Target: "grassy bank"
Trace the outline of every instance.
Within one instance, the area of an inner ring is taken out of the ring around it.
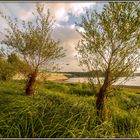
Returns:
[[[59,137],[67,138],[79,138],[84,137],[82,138],[109,137],[113,138],[116,137],[140,137],[140,95],[138,90],[132,89],[121,89],[114,92],[116,93],[111,93],[107,102],[106,109],[108,115],[106,121],[101,125],[96,125],[95,99],[95,94],[91,90],[86,84],[71,84],[59,83],[47,82],[41,85],[33,97],[28,97],[24,95],[24,81],[12,81],[10,82],[0,82],[0,137],[11,137],[9,138],[18,137],[32,137],[42,138],[47,137],[52,138],[61,138]]]

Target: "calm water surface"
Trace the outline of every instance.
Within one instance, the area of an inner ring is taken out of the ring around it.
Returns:
[[[121,85],[134,86],[140,86],[140,76],[134,76],[136,77],[129,78],[128,81],[124,82],[121,81],[124,81],[125,78],[121,78],[123,77],[119,78],[119,80],[114,84],[116,85],[121,83]],[[80,83],[84,82],[88,82],[88,78],[78,77],[80,78],[70,78],[67,80],[66,81],[66,82],[71,83],[80,82]],[[102,77],[101,79],[103,79]]]

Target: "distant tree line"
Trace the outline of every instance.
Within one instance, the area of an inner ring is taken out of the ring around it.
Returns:
[[[90,72],[59,72],[57,73],[61,73],[65,75],[70,78],[75,77],[75,78],[78,77],[87,77],[92,73]],[[101,77],[105,76],[104,75],[101,71],[98,71],[98,72],[100,76]],[[96,73],[96,71],[93,72]],[[95,74],[95,76],[96,76],[96,75]]]
[[[103,73],[103,72],[99,70],[97,71],[83,72],[56,72],[59,73],[64,74],[66,76],[70,78],[74,78],[83,77],[88,77],[92,74],[90,73],[94,73],[93,77],[96,77],[96,73],[98,72],[98,77],[105,77],[105,73]],[[140,73],[135,73],[131,76],[140,76]],[[128,75],[123,74],[121,75],[120,76],[120,77],[124,77]]]

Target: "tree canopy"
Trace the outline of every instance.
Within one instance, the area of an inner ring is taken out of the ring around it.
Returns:
[[[140,51],[139,53],[140,43],[140,7],[139,3],[132,2],[126,3],[126,2],[120,3],[110,3],[104,6],[103,10],[100,14],[96,11],[87,11],[86,15],[82,15],[82,22],[77,24],[85,30],[81,34],[82,38],[81,40],[76,48],[78,51],[80,64],[88,71],[94,71],[92,75],[90,72],[90,77],[92,84],[94,83],[92,79],[93,75],[96,75],[98,82],[96,80],[95,84],[99,83],[100,87],[103,83],[101,79],[98,79],[98,71],[95,74],[95,70],[102,71],[106,76],[109,72],[108,79],[108,84],[110,85],[114,83],[121,76],[125,76],[127,77],[133,74],[139,65]]]
[[[94,10],[90,11],[90,10],[86,12],[86,14],[82,16],[82,21],[78,24],[84,31],[80,33],[82,38],[76,48],[78,52],[79,61],[81,66],[83,66],[86,71],[90,71],[89,77],[89,81],[97,95],[96,103],[97,115],[102,121],[105,118],[104,113],[105,100],[112,86],[121,76],[125,76],[125,79],[128,79],[137,69],[140,65],[140,8],[140,4],[136,2],[123,2],[119,3],[115,2],[111,2],[108,4],[106,4],[101,12],[94,11]],[[104,78],[99,78],[99,75],[98,71],[102,71],[104,74]]]
[[[23,58],[26,62],[28,64],[33,68],[31,69],[40,69],[46,65],[49,65],[51,62],[64,56],[63,47],[60,46],[58,41],[53,40],[51,36],[52,29],[54,21],[53,18],[51,18],[49,10],[45,14],[44,9],[44,5],[40,4],[36,4],[36,10],[33,14],[34,18],[34,20],[30,21],[23,21],[25,20],[19,21],[16,17],[14,20],[10,17],[9,16],[5,16],[1,11],[0,14],[7,22],[10,28],[5,28],[6,33],[4,34],[5,38],[3,39],[1,43],[6,45],[10,47]]]
[[[9,26],[10,27],[5,29],[4,38],[1,42],[1,44],[4,44],[10,48],[11,48],[11,50],[16,52],[20,58],[24,60],[24,63],[25,61],[28,67],[29,65],[28,78],[26,88],[26,95],[30,95],[34,94],[35,88],[36,78],[38,74],[38,71],[43,69],[52,67],[54,61],[62,57],[64,57],[64,50],[62,46],[60,46],[59,42],[54,40],[51,35],[53,28],[54,20],[51,16],[49,10],[46,12],[43,4],[38,3],[37,5],[36,3],[36,10],[33,14],[34,19],[30,21],[21,20],[23,21],[21,21],[17,19],[18,18],[13,19],[10,17],[1,12],[0,13],[1,17],[5,19]]]

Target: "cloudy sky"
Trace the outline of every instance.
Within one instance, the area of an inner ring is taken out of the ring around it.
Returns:
[[[80,15],[85,13],[85,10],[88,9],[92,8],[98,10],[96,11],[101,11],[104,4],[105,3],[99,2],[73,2],[75,3],[67,2],[63,3],[57,2],[51,2],[47,3],[43,3],[45,4],[45,9],[49,9],[50,10],[52,17],[53,15],[56,21],[54,27],[53,37],[56,39],[59,39],[66,51],[66,57],[60,60],[59,59],[59,63],[60,67],[62,67],[61,71],[81,71],[82,69],[78,66],[78,62],[75,57],[76,54],[75,47],[80,39],[81,38],[79,34],[76,32],[75,27],[75,22],[80,22]],[[35,5],[35,3],[19,2],[20,3],[15,2],[11,3],[5,2],[1,2],[0,5],[0,10],[9,15],[13,17],[16,17],[23,20],[33,20],[32,11],[34,11]],[[3,19],[0,19],[0,30],[2,31],[4,27],[8,27]],[[83,29],[78,29],[81,30]],[[1,34],[0,36],[1,38]]]

